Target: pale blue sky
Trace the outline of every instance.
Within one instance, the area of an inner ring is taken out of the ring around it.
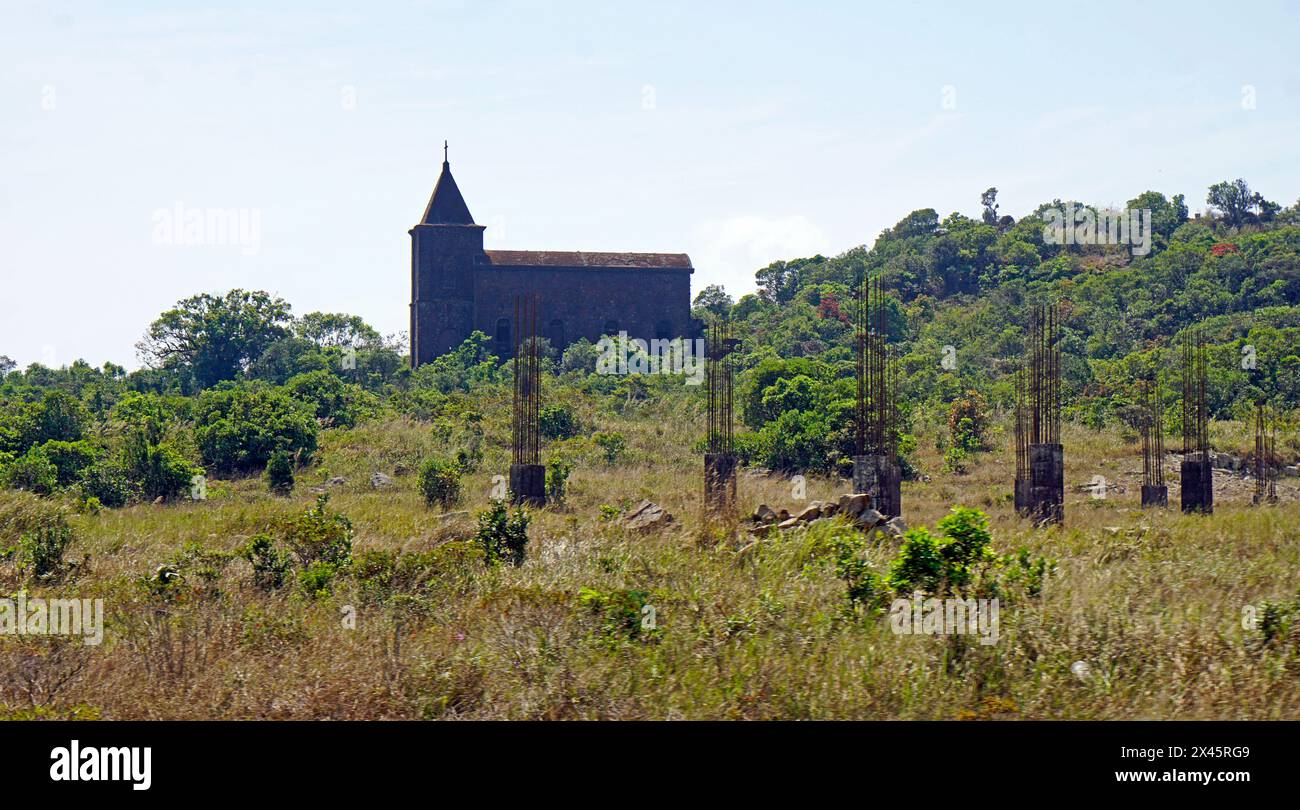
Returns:
[[[386,333],[406,329],[409,295],[409,236],[434,184],[446,138],[458,182],[491,247],[689,252],[696,267],[693,289],[721,282],[736,296],[753,288],[753,271],[774,259],[837,252],[864,243],[917,207],[977,214],[980,191],[996,185],[1003,212],[1018,216],[1055,197],[1118,205],[1147,189],[1186,194],[1193,211],[1202,209],[1208,184],[1240,176],[1269,198],[1288,205],[1300,197],[1300,3],[890,3],[647,3],[433,2],[384,3],[0,2],[0,355],[61,366],[77,358],[139,367],[133,347],[151,320],[183,296],[238,287],[265,289],[288,299],[298,314],[316,310],[356,312]],[[240,209],[259,219],[256,245],[159,244],[156,217],[180,204],[183,210]]]

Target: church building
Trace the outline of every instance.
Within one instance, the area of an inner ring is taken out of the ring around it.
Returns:
[[[412,367],[426,363],[458,347],[476,329],[491,337],[494,355],[512,357],[518,336],[511,334],[516,295],[537,295],[537,331],[559,350],[582,337],[594,343],[602,336],[625,331],[629,337],[647,340],[694,336],[690,313],[691,260],[684,254],[565,251],[484,250],[484,226],[476,224],[444,158],[442,170],[422,219],[409,232],[412,238],[410,335]]]

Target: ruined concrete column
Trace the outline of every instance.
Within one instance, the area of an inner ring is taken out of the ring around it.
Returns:
[[[1196,452],[1184,458],[1180,465],[1181,483],[1181,508],[1184,513],[1203,513],[1208,514],[1213,512],[1213,469],[1207,453]]]
[[[1168,487],[1165,485],[1148,485],[1144,484],[1141,489],[1141,505],[1145,508],[1164,508],[1168,506]]]
[[[736,499],[736,479],[737,457],[732,452],[705,452],[705,503],[706,511],[713,514],[727,514],[734,511]]]
[[[512,504],[539,507],[545,505],[546,501],[545,480],[545,466],[540,464],[512,464],[510,467],[509,482]]]
[[[1063,446],[1058,443],[1029,445],[1030,477],[1028,491],[1028,512],[1037,523],[1044,524],[1048,523],[1059,524],[1064,520],[1064,477]]]
[[[901,515],[901,471],[888,455],[860,455],[853,458],[853,479],[855,492],[868,494],[870,498],[870,506],[887,517],[896,517]]]

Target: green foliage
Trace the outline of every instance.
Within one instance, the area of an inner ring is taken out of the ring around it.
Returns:
[[[41,445],[41,450],[57,470],[58,486],[68,486],[78,479],[82,471],[93,463],[99,455],[97,448],[85,440],[73,442],[58,440],[50,440]]]
[[[152,323],[139,347],[143,356],[150,364],[183,372],[201,389],[234,379],[270,345],[289,334],[290,308],[287,303],[264,292],[234,289],[222,296],[203,294],[183,300]]]
[[[282,538],[285,544],[295,555],[303,568],[310,568],[314,562],[323,562],[341,568],[350,563],[352,552],[352,542],[354,531],[350,520],[344,515],[327,511],[328,494],[319,495],[315,505],[299,515],[285,522],[281,529]]]
[[[539,430],[542,438],[550,440],[571,438],[579,434],[580,426],[572,408],[566,405],[549,405],[541,408],[538,416]]]
[[[615,463],[625,450],[627,445],[626,441],[621,433],[598,432],[592,436],[594,443],[603,451],[604,460],[609,464]]]
[[[289,396],[307,405],[316,418],[331,426],[342,427],[353,427],[364,414],[374,411],[375,406],[374,397],[356,385],[347,383],[328,370],[317,370],[292,376],[285,384],[284,389]]]
[[[269,490],[276,495],[287,496],[291,494],[295,484],[293,457],[287,452],[283,450],[276,450],[272,454],[266,466],[264,477]]]
[[[195,423],[194,436],[204,462],[220,474],[247,473],[263,469],[276,449],[307,459],[317,447],[317,428],[314,418],[305,406],[281,391],[260,385],[245,385],[214,389],[203,393],[197,400],[194,410]]]
[[[515,565],[521,565],[525,558],[525,548],[528,541],[527,530],[530,518],[522,508],[517,508],[511,512],[503,500],[493,500],[488,508],[478,514],[475,540],[483,550],[485,559],[488,565],[495,565],[502,561],[508,561]]]
[[[418,478],[419,488],[428,506],[440,505],[444,508],[449,508],[459,500],[461,492],[461,469],[457,463],[437,458],[429,458],[421,467]]]
[[[278,549],[273,538],[267,534],[258,534],[251,538],[247,545],[241,551],[241,556],[248,560],[253,569],[253,581],[256,586],[265,590],[274,590],[283,586],[286,577],[293,565],[293,559],[289,554]]]
[[[125,468],[116,461],[104,459],[95,462],[82,470],[78,484],[82,497],[88,500],[94,498],[106,508],[123,508],[129,501],[133,493],[133,488]]]
[[[609,643],[652,639],[660,636],[660,631],[649,618],[654,608],[646,610],[650,593],[640,590],[618,589],[605,592],[586,587],[579,589],[578,604],[598,619],[600,636]]]
[[[998,561],[990,549],[991,538],[986,515],[978,510],[965,507],[956,507],[936,525],[942,535],[935,537],[924,526],[909,530],[904,536],[903,544],[886,577],[887,584],[895,591],[903,594],[919,591],[930,594],[945,594],[954,589],[964,589],[972,583],[978,566]]]
[[[565,498],[567,487],[567,481],[573,469],[573,464],[558,454],[549,457],[546,464],[545,483],[546,492],[548,499],[557,503],[562,503]]]
[[[309,597],[321,597],[329,595],[339,572],[339,567],[332,563],[321,560],[316,560],[302,568],[297,575],[297,581],[300,591]]]
[[[195,476],[203,473],[202,469],[192,464],[170,445],[161,441],[161,432],[155,426],[136,430],[128,437],[123,456],[123,466],[128,478],[147,500],[161,499],[170,500],[188,491]]]
[[[41,449],[31,449],[20,458],[15,460],[5,467],[3,471],[4,485],[11,489],[23,490],[41,495],[53,494],[58,485],[58,469]]]

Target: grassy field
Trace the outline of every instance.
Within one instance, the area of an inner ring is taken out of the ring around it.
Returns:
[[[918,464],[928,479],[903,484],[907,524],[932,525],[957,504],[986,511],[998,553],[1027,549],[1056,563],[1040,594],[1003,603],[997,645],[893,634],[887,617],[851,609],[844,584],[822,552],[831,521],[753,540],[743,526],[701,526],[702,461],[675,426],[690,422],[682,407],[653,401],[629,406],[623,414],[584,412],[589,426],[626,435],[627,454],[608,465],[585,437],[567,442],[576,466],[565,505],[533,511],[525,564],[489,567],[469,552],[476,512],[487,507],[494,475],[507,468],[506,431],[490,419],[482,467],[464,480],[464,498],[449,514],[423,504],[414,473],[423,458],[448,448],[425,424],[393,419],[322,434],[322,449],[289,498],[273,497],[259,479],[209,482],[208,500],[81,513],[66,505],[74,536],[63,577],[40,585],[24,580],[14,563],[0,563],[0,591],[106,600],[104,644],[45,637],[0,636],[0,717],[178,718],[773,719],[1300,718],[1300,643],[1295,632],[1266,644],[1260,631],[1243,627],[1243,608],[1295,600],[1300,583],[1300,505],[1294,477],[1280,480],[1281,504],[1252,508],[1250,481],[1216,479],[1216,513],[1209,517],[1138,509],[1141,452],[1117,435],[1066,425],[1066,526],[1035,531],[1010,508],[1014,457],[1005,449],[979,454],[966,475],[945,473],[932,436],[922,431]],[[311,507],[322,490],[355,527],[353,570],[339,575],[329,593],[307,594],[293,584],[269,592],[253,584],[249,562],[234,553],[254,536]],[[738,497],[744,514],[760,503],[796,510],[792,481],[785,477],[741,474]],[[611,513],[650,498],[677,517],[671,528],[652,534],[629,534]],[[654,607],[653,631],[620,623],[618,605],[628,598]],[[846,481],[809,477],[808,500],[846,493]],[[899,543],[873,538],[865,554],[882,571]],[[41,507],[23,493],[0,493],[0,509],[15,514]],[[148,583],[161,564],[172,564],[181,579],[161,591]],[[1218,445],[1245,440],[1239,426],[1215,425]],[[1098,474],[1111,483],[1104,500],[1083,489]],[[375,471],[394,477],[391,488],[371,488]],[[1177,469],[1170,467],[1170,501],[1177,504]],[[1088,666],[1086,678],[1070,670],[1080,660]],[[493,420],[505,419],[499,403],[489,408]]]

